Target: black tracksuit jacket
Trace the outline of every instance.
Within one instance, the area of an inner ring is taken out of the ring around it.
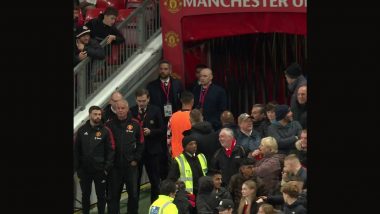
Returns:
[[[115,146],[116,144],[115,153],[115,162],[114,166],[117,168],[125,168],[129,166],[131,161],[135,161],[140,162],[144,148],[144,139],[140,125],[136,119],[132,119],[131,115],[129,114],[126,120],[113,119],[106,123],[106,126],[110,128],[112,132],[115,139]]]
[[[114,158],[115,150],[115,142],[112,134],[110,130],[102,124],[97,126],[91,126],[89,119],[83,126],[78,129],[75,141],[74,148],[74,167],[75,171],[81,169],[88,173],[92,173],[104,170],[108,171],[112,167]]]

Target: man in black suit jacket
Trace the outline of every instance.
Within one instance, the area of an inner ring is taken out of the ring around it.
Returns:
[[[200,79],[201,85],[195,87],[193,91],[194,97],[194,108],[200,109],[203,115],[205,121],[210,122],[215,130],[217,130],[221,128],[220,118],[221,114],[227,107],[227,99],[225,90],[221,87],[211,82],[213,78],[212,70],[209,68],[205,68],[200,71]]]
[[[180,81],[171,77],[172,70],[172,66],[169,61],[164,60],[159,63],[159,77],[155,80],[151,82],[147,85],[147,89],[150,95],[150,103],[159,107],[165,124],[164,131],[166,133],[168,122],[172,114],[177,111],[181,109],[180,95],[183,91],[183,87]],[[161,179],[164,180],[168,174],[169,166],[169,156],[166,141],[166,137],[163,137],[161,146],[164,151],[161,161]]]
[[[140,123],[142,127],[144,135],[144,141],[145,147],[142,157],[142,162],[145,166],[151,185],[151,204],[157,199],[159,194],[160,174],[159,170],[160,156],[163,152],[161,144],[162,136],[164,136],[164,125],[161,113],[158,107],[153,105],[149,105],[149,92],[145,89],[141,89],[136,91],[135,95],[137,105],[132,107],[131,110],[133,117],[137,119]],[[141,163],[139,170],[139,176],[138,183],[140,187],[142,171],[143,168]]]

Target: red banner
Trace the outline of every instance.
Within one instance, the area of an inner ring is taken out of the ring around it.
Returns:
[[[268,32],[283,32],[297,34],[306,34],[306,12],[307,4],[306,0],[161,0],[160,5],[162,29],[164,58],[170,61],[173,65],[173,70],[184,79],[183,42],[223,36],[227,36],[251,33]]]

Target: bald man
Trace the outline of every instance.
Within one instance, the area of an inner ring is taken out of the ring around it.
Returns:
[[[305,85],[300,87],[299,88],[297,92],[297,99],[292,103],[291,104],[291,110],[293,113],[293,120],[299,121],[303,129],[307,128],[307,85]]]
[[[108,122],[108,121],[116,118],[116,102],[120,101],[120,100],[124,99],[122,94],[118,91],[114,91],[111,95],[110,100],[109,98],[109,103],[103,110],[102,122],[104,123]]]
[[[193,90],[194,98],[194,108],[199,109],[202,113],[205,121],[210,122],[215,130],[219,130],[222,126],[220,122],[220,116],[225,109],[226,111],[227,105],[227,99],[225,90],[221,87],[217,85],[212,82],[213,76],[213,71],[209,68],[203,68],[200,72],[200,79],[201,85],[196,86]]]

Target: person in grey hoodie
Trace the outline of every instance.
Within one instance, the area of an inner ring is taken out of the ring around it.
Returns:
[[[297,121],[293,121],[293,115],[288,105],[279,105],[275,107],[276,117],[276,121],[269,126],[268,131],[268,135],[275,138],[277,142],[278,146],[278,153],[288,155],[290,151],[295,149],[295,142],[298,140],[302,130],[301,124]]]

